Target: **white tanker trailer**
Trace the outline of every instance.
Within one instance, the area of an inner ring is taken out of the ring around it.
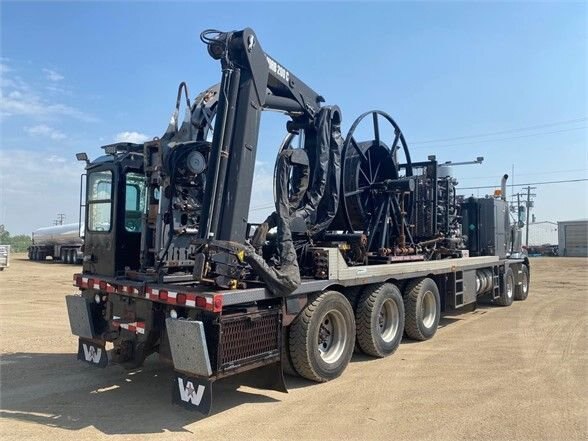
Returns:
[[[28,249],[28,256],[30,260],[45,260],[49,255],[54,260],[59,260],[65,263],[78,264],[82,262],[82,252],[83,238],[80,237],[80,225],[76,223],[39,228],[32,233],[32,244]]]

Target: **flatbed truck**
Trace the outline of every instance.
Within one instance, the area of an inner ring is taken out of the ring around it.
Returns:
[[[322,383],[342,375],[355,350],[377,358],[393,355],[403,336],[422,341],[434,337],[442,313],[475,304],[482,296],[503,307],[528,297],[530,274],[529,260],[521,253],[519,228],[509,222],[505,175],[499,192],[484,198],[459,198],[453,178],[442,174],[434,156],[423,162],[412,162],[404,135],[393,119],[382,111],[366,112],[353,123],[345,139],[340,135],[341,111],[335,106],[321,106],[324,99],[263,51],[252,29],[231,32],[205,31],[201,37],[213,59],[221,61],[222,82],[203,91],[191,104],[186,84],[181,83],[170,125],[163,136],[143,144],[118,143],[104,147],[105,155],[90,162],[86,153],[76,155],[86,163],[85,238],[82,272],[72,278],[80,293],[65,296],[72,333],[79,337],[78,359],[101,368],[116,362],[130,369],[139,367],[152,353],[174,366],[170,386],[174,403],[208,414],[212,410],[214,382],[253,369],[252,375],[238,377],[246,384],[285,392],[284,372]],[[275,209],[261,225],[247,221],[261,110],[279,110],[289,117],[286,136],[278,151],[274,181]],[[373,138],[360,141],[355,128],[367,121],[372,123]],[[388,144],[381,139],[380,124],[391,124],[395,135]],[[178,128],[178,115],[182,93],[186,99],[187,117]]]

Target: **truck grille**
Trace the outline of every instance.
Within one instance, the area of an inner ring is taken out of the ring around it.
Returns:
[[[219,367],[222,371],[233,369],[265,359],[279,357],[279,348],[281,325],[277,308],[254,313],[242,314],[234,316],[226,316],[221,318],[221,341],[219,355]]]

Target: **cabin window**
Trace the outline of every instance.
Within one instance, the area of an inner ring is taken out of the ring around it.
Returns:
[[[126,174],[125,213],[125,229],[130,232],[137,232],[141,231],[142,221],[142,216],[145,211],[145,180],[142,174],[130,172]]]
[[[88,177],[88,196],[87,200],[88,210],[88,231],[107,232],[111,230],[112,204],[112,172],[107,170],[105,171],[99,171],[90,173]]]

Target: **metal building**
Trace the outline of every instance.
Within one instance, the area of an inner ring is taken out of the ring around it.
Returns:
[[[540,222],[536,222],[530,223],[528,227],[529,233],[528,246],[554,245],[558,245],[558,227],[557,223],[553,222],[545,221]]]
[[[582,219],[584,220],[568,221],[564,221],[558,222],[558,240],[559,254],[562,256],[588,257],[588,219]]]

